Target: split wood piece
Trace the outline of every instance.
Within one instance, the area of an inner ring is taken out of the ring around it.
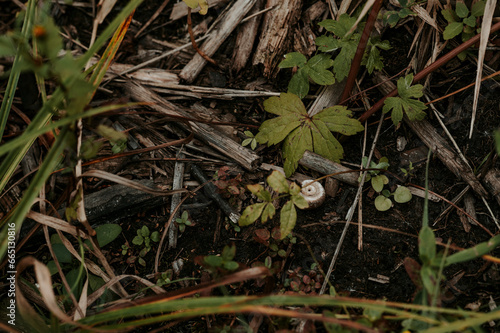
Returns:
[[[220,25],[216,27],[200,48],[204,53],[210,57],[212,57],[218,49],[239,23],[253,6],[257,0],[237,0],[233,5],[220,20]],[[190,83],[196,78],[207,62],[198,52],[193,58],[183,69],[179,75],[181,78]]]
[[[311,117],[318,113],[324,109],[333,106],[337,105],[340,101],[340,97],[343,91],[345,86],[346,80],[341,81],[343,82],[337,82],[331,85],[323,87],[320,92],[319,96],[316,98],[314,102],[310,107],[307,114]]]
[[[467,182],[475,192],[484,197],[488,197],[488,193],[479,181],[471,169],[458,155],[450,146],[444,138],[438,134],[436,130],[427,120],[411,121],[404,115],[403,119],[406,123],[427,147],[429,147],[432,151],[446,166],[457,177]],[[375,77],[379,84],[378,87],[385,95],[397,88],[394,84],[386,78],[379,75]]]
[[[253,59],[253,65],[264,64],[263,75],[268,78],[273,78],[277,73],[278,65],[281,61],[285,51],[290,49],[291,38],[288,36],[293,33],[292,28],[297,22],[300,17],[302,5],[302,0],[267,0],[266,8],[276,6],[275,9],[267,12],[264,17],[264,24],[262,30],[262,35]]]
[[[191,164],[191,170],[195,178],[202,184],[206,184],[203,188],[205,195],[209,198],[215,201],[220,208],[233,223],[238,224],[240,216],[229,204],[226,200],[221,197],[216,186],[208,179],[200,168],[195,164]]]
[[[154,91],[167,94],[188,96],[199,99],[207,99],[205,98],[214,99],[231,100],[234,98],[246,98],[265,97],[278,96],[281,94],[277,92],[243,90],[222,88],[194,86],[186,85],[155,85],[164,88],[156,88]],[[154,85],[146,82],[144,84]]]
[[[499,170],[495,168],[490,170],[486,173],[486,174],[483,179],[483,181],[486,187],[490,192],[496,200],[499,205],[500,203],[500,170]]]
[[[90,223],[94,226],[115,222],[126,217],[132,216],[150,209],[161,206],[165,201],[165,197],[153,195],[124,185],[114,185],[101,190],[84,196],[84,203],[86,216]],[[139,180],[137,183],[151,188],[155,187],[153,180]],[[64,216],[64,207],[58,211],[61,216]]]
[[[182,1],[181,1],[175,4],[174,5],[170,16],[170,20],[177,20],[187,15],[188,7],[186,3]],[[208,2],[209,8],[227,3],[230,0],[209,0]],[[196,8],[192,9],[192,13],[197,13],[200,9],[200,5]]]
[[[359,184],[358,180],[359,174],[358,172],[348,172],[352,170],[337,163],[327,159],[315,153],[306,150],[303,156],[299,161],[299,164],[316,171],[326,175],[331,174],[342,172],[346,172],[341,174],[330,176],[336,179],[354,186],[358,186]]]
[[[231,69],[237,73],[244,68],[247,62],[250,57],[260,24],[262,18],[261,15],[257,15],[241,25],[238,32],[234,48],[234,52],[232,58],[232,65]],[[250,15],[254,14],[261,10],[264,4],[264,0],[257,0],[257,1],[253,8],[247,13]]]
[[[185,165],[185,163],[181,162],[175,162],[172,190],[181,189],[183,186],[183,180]],[[168,238],[169,242],[168,244],[168,248],[176,248],[177,244],[178,229],[177,224],[171,223],[168,232]],[[180,203],[181,203],[182,195],[181,193],[177,193],[172,196],[171,203],[171,207],[170,212],[172,214]],[[177,155],[178,158],[183,158],[186,156],[180,151]],[[179,209],[177,212],[171,219],[175,221],[175,219],[179,214]]]
[[[252,171],[258,167],[261,157],[251,150],[242,146],[240,144],[224,135],[209,125],[190,121],[190,128],[184,122],[177,122],[178,125],[189,131],[193,131],[198,138],[213,148],[235,161],[247,170]],[[192,114],[187,110],[181,108],[165,100],[155,93],[138,84],[128,83],[124,84],[128,93],[134,100],[152,103],[150,107],[159,112],[165,114],[192,118],[196,118],[196,115]]]

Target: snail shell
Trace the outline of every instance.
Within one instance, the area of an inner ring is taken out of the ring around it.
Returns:
[[[309,209],[316,208],[320,206],[325,200],[326,194],[324,187],[318,182],[314,182],[314,180],[304,180],[301,185],[302,189],[301,190],[301,194],[309,204]]]

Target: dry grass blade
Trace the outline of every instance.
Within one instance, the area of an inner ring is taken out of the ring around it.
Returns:
[[[496,6],[497,0],[487,0],[486,2],[481,30],[480,44],[479,48],[477,69],[476,78],[476,83],[474,93],[473,107],[472,114],[470,129],[469,134],[469,139],[471,139],[473,131],[477,110],[482,72],[484,63],[484,59],[489,36],[491,30],[492,20]]]

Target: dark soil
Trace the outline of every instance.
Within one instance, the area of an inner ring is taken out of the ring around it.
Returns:
[[[193,225],[187,227],[178,240],[177,249],[164,250],[160,264],[160,271],[167,271],[175,260],[183,259],[184,267],[174,278],[208,279],[204,269],[198,264],[195,258],[212,254],[220,254],[225,246],[235,244],[236,250],[235,261],[246,267],[261,264],[270,256],[277,266],[272,285],[250,282],[229,288],[231,294],[253,294],[293,292],[288,282],[299,268],[302,275],[313,269],[320,275],[316,262],[323,271],[327,270],[345,224],[345,217],[354,199],[356,189],[340,182],[338,192],[317,209],[298,212],[298,221],[294,230],[295,244],[277,243],[278,248],[287,251],[283,258],[255,239],[255,229],[271,229],[279,225],[279,216],[264,225],[259,221],[236,232],[219,208],[201,193],[186,202],[188,209]],[[362,250],[358,250],[358,224],[351,223],[330,280],[337,293],[354,297],[412,303],[419,287],[410,278],[405,268],[405,258],[419,259],[417,236],[422,225],[424,199],[415,196],[408,204],[397,204],[386,212],[378,212],[373,204],[376,195],[367,183],[362,194]],[[473,138],[468,139],[474,92],[470,89],[435,104],[452,136],[474,170],[480,171],[498,167],[494,149],[493,134],[500,122],[500,89],[497,83],[485,82],[482,86]],[[490,298],[500,302],[500,276],[497,265],[482,259],[448,267],[443,273],[441,305],[452,308],[467,308],[477,301],[485,311]],[[426,147],[405,124],[396,129],[389,118],[382,125],[374,159],[386,156],[390,162],[388,187],[413,184],[425,187]],[[163,232],[170,213],[168,208],[156,208],[128,217],[120,217],[119,222],[123,229],[122,235],[104,249],[116,274],[134,274],[144,277],[152,274],[157,242],[145,257],[145,267],[132,259],[141,249],[131,243],[138,229],[145,225],[152,231]],[[187,30],[185,18],[172,22],[168,20],[173,0],[138,40],[132,38],[138,28],[154,14],[160,2],[146,0],[133,17],[141,25],[133,25],[115,61],[131,65],[143,62],[145,56],[138,56],[138,51],[151,47],[151,38],[172,42],[186,42]],[[256,80],[263,80],[262,88],[284,92],[291,77],[291,70],[281,70],[275,78],[263,78],[261,67],[249,64],[239,73],[232,73],[225,64],[230,62],[236,37],[234,33],[213,57],[223,68],[207,65],[192,85],[223,87],[243,90],[247,84]],[[429,202],[429,222],[439,242],[467,248],[488,240],[490,236],[476,225],[465,232],[459,212],[455,208],[442,215],[449,203]],[[230,101],[207,99],[203,100],[185,99],[173,102],[188,108],[195,103],[233,115],[239,123],[257,126],[270,117],[263,109],[264,98],[250,99],[239,98]],[[454,60],[433,74],[426,91],[431,98],[437,98],[471,83],[475,78],[475,62]],[[392,49],[382,53],[386,63],[385,70],[388,76],[396,75],[411,63],[408,54],[413,37],[408,31],[417,31],[416,21],[411,20],[398,29],[383,34],[382,38],[390,41]],[[93,21],[89,9],[62,5],[53,7],[57,23],[82,44],[88,45]],[[446,168],[440,160],[431,156],[428,175],[429,190],[451,200],[468,185]],[[170,185],[174,162],[126,163],[118,172],[132,179],[148,178]],[[360,163],[363,140],[362,133],[348,138],[344,143],[345,155],[344,161],[356,165]],[[231,179],[241,174],[240,190],[246,185],[264,181],[267,172],[249,173],[229,161]],[[478,221],[495,234],[499,231],[480,197],[469,191],[475,199],[475,207]],[[155,67],[178,71],[190,60],[194,52],[190,49],[180,55],[162,60]],[[121,86],[112,82],[95,97],[96,103],[111,103],[124,95]],[[258,147],[265,163],[282,165],[280,147]],[[241,211],[254,201],[248,191],[225,198]],[[35,240],[24,247],[23,251],[47,262],[48,250]],[[407,178],[399,168],[409,168],[407,156],[413,151],[424,156],[414,162],[412,174]],[[155,131],[166,131],[158,123],[136,129],[130,135],[149,135]],[[367,146],[371,146],[379,117],[378,113],[368,120]],[[68,175],[58,175],[57,185],[51,194],[53,198],[59,198],[68,182]],[[210,179],[224,164],[204,161],[201,165]],[[367,91],[367,99],[372,105],[383,96],[377,89]],[[171,284],[164,287],[169,291],[195,284],[198,280]],[[207,329],[206,321],[189,322],[192,331],[203,331]],[[233,318],[222,317],[211,323],[212,328],[231,324]],[[445,134],[429,109],[427,118],[445,138]],[[488,201],[494,216],[500,216],[498,203],[491,197]],[[111,184],[106,182],[95,188],[89,181],[85,186],[89,193]],[[348,106],[355,111],[363,107],[361,100],[352,100]],[[315,178],[321,175],[299,166],[297,171]],[[159,118],[153,115],[139,115],[145,124]],[[361,89],[370,89],[374,84],[366,77],[361,84]],[[407,144],[402,151],[397,151],[397,140],[406,138]],[[143,287],[130,281],[125,287],[132,292]],[[256,134],[256,128],[234,127],[241,139],[243,131],[249,129]],[[215,18],[225,6],[210,10],[208,16]],[[202,21],[201,16],[193,14],[194,27]],[[127,255],[121,254],[124,243],[131,245]],[[106,121],[113,121],[128,115],[112,115]],[[317,94],[320,87],[312,84],[311,95]],[[305,9],[317,1],[305,1]],[[303,293],[312,294],[320,290],[314,288]],[[151,166],[166,170],[163,175]],[[79,49],[71,41],[66,46]],[[171,139],[177,139],[170,133],[163,133]],[[498,249],[490,254],[499,257]],[[185,323],[177,326],[180,331],[185,327]],[[285,324],[274,327],[293,328]],[[10,5],[11,14],[17,7]],[[128,120],[136,122],[136,115]],[[173,150],[165,154],[175,156]],[[168,198],[165,207],[171,207]],[[161,157],[156,153],[148,157]],[[464,208],[461,200],[457,206]]]

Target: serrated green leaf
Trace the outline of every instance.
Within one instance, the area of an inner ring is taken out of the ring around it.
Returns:
[[[284,55],[285,59],[281,61],[279,65],[277,66],[280,68],[289,68],[297,66],[299,67],[303,67],[307,62],[307,58],[302,54],[298,52],[294,52]]]
[[[342,146],[332,134],[324,122],[317,120],[313,119],[314,126],[310,129],[313,137],[313,146],[314,152],[326,158],[336,162],[339,162],[342,157],[344,152]]]
[[[339,133],[345,135],[353,135],[359,132],[364,130],[363,125],[356,119],[351,118],[352,112],[346,108],[348,107],[336,105],[325,109],[313,116],[313,120],[319,120],[325,123],[330,131]]]
[[[287,201],[283,207],[280,214],[280,235],[281,233],[280,239],[283,239],[287,237],[291,232],[295,226],[297,217],[295,207],[292,201]]]
[[[264,108],[267,112],[282,116],[287,114],[306,115],[308,114],[302,102],[299,97],[294,94],[290,93],[281,93],[279,97],[275,96],[269,98],[264,101]]]
[[[267,202],[262,202],[264,203],[259,203],[251,205],[246,207],[239,220],[238,223],[241,226],[247,226],[254,223],[261,215],[264,208],[267,204]]]
[[[461,18],[466,18],[469,14],[469,10],[466,5],[462,2],[457,2],[456,5],[455,11],[458,17]]]
[[[292,131],[301,125],[301,121],[302,117],[296,114],[288,114],[268,120],[263,122],[259,129],[259,133],[255,137],[255,139],[258,143],[263,144],[273,145],[278,143],[284,140],[287,135]]]
[[[453,38],[461,33],[463,29],[463,23],[461,22],[451,22],[450,24],[446,26],[445,30],[443,32],[443,36],[444,40],[448,40]]]
[[[267,177],[267,182],[275,192],[280,193],[288,193],[289,191],[289,186],[285,176],[280,172],[275,170]]]
[[[382,70],[384,65],[383,64],[382,59],[383,59],[380,55],[380,53],[376,47],[372,47],[371,50],[363,60],[362,64],[365,65],[369,73],[372,74],[374,70]]]
[[[343,14],[336,20],[326,20],[319,23],[319,25],[323,27],[327,30],[334,33],[337,37],[344,38],[356,22],[356,17],[352,17],[347,14]]]
[[[407,106],[406,108],[404,103],[403,106],[408,117],[411,121],[416,121],[421,120],[425,118],[426,114],[426,113],[422,111],[428,108],[427,107],[423,102],[417,100],[410,99],[406,100]]]
[[[324,36],[320,36],[315,39],[315,43],[318,47],[318,50],[324,52],[332,52],[340,48],[340,44],[338,39],[337,39],[332,36],[322,35]]]
[[[289,83],[288,88],[288,93],[291,93],[296,95],[301,99],[305,97],[308,93],[310,88],[308,75],[305,69],[304,68],[300,68],[292,77],[292,78]]]
[[[276,210],[273,204],[271,203],[267,203],[262,213],[261,219],[264,224],[268,219],[272,219],[274,217]]]
[[[333,69],[334,67],[335,77],[337,81],[341,81],[348,76],[351,64],[355,54],[359,40],[359,34],[355,34],[351,40],[343,41],[339,42],[341,50],[335,59]]]
[[[456,15],[454,11],[450,8],[449,8],[441,11],[441,13],[445,19],[446,19],[448,23],[457,22],[459,19]]]
[[[284,141],[283,145],[284,169],[286,177],[290,177],[296,169],[298,165],[298,162],[303,155],[306,150],[313,150],[312,145],[312,140],[311,131],[308,126],[301,126],[290,133]]]
[[[333,66],[334,61],[330,58],[331,57],[327,54],[322,53],[315,56],[310,59],[307,64],[304,68],[305,71],[314,82],[321,85],[330,85],[336,82],[333,73],[327,69]]]
[[[394,200],[398,203],[404,203],[408,202],[412,199],[412,195],[410,191],[407,187],[403,186],[399,186],[394,193]]]
[[[463,19],[463,23],[464,23],[468,26],[473,28],[474,27],[476,26],[476,17],[472,15],[473,16],[466,17],[468,18]]]
[[[374,202],[375,206],[378,211],[386,211],[392,207],[392,203],[391,200],[382,195],[381,195],[377,197]]]
[[[471,15],[476,16],[474,17],[479,17],[484,15],[484,13],[486,2],[484,1],[479,1],[475,3],[474,3],[471,8]]]

